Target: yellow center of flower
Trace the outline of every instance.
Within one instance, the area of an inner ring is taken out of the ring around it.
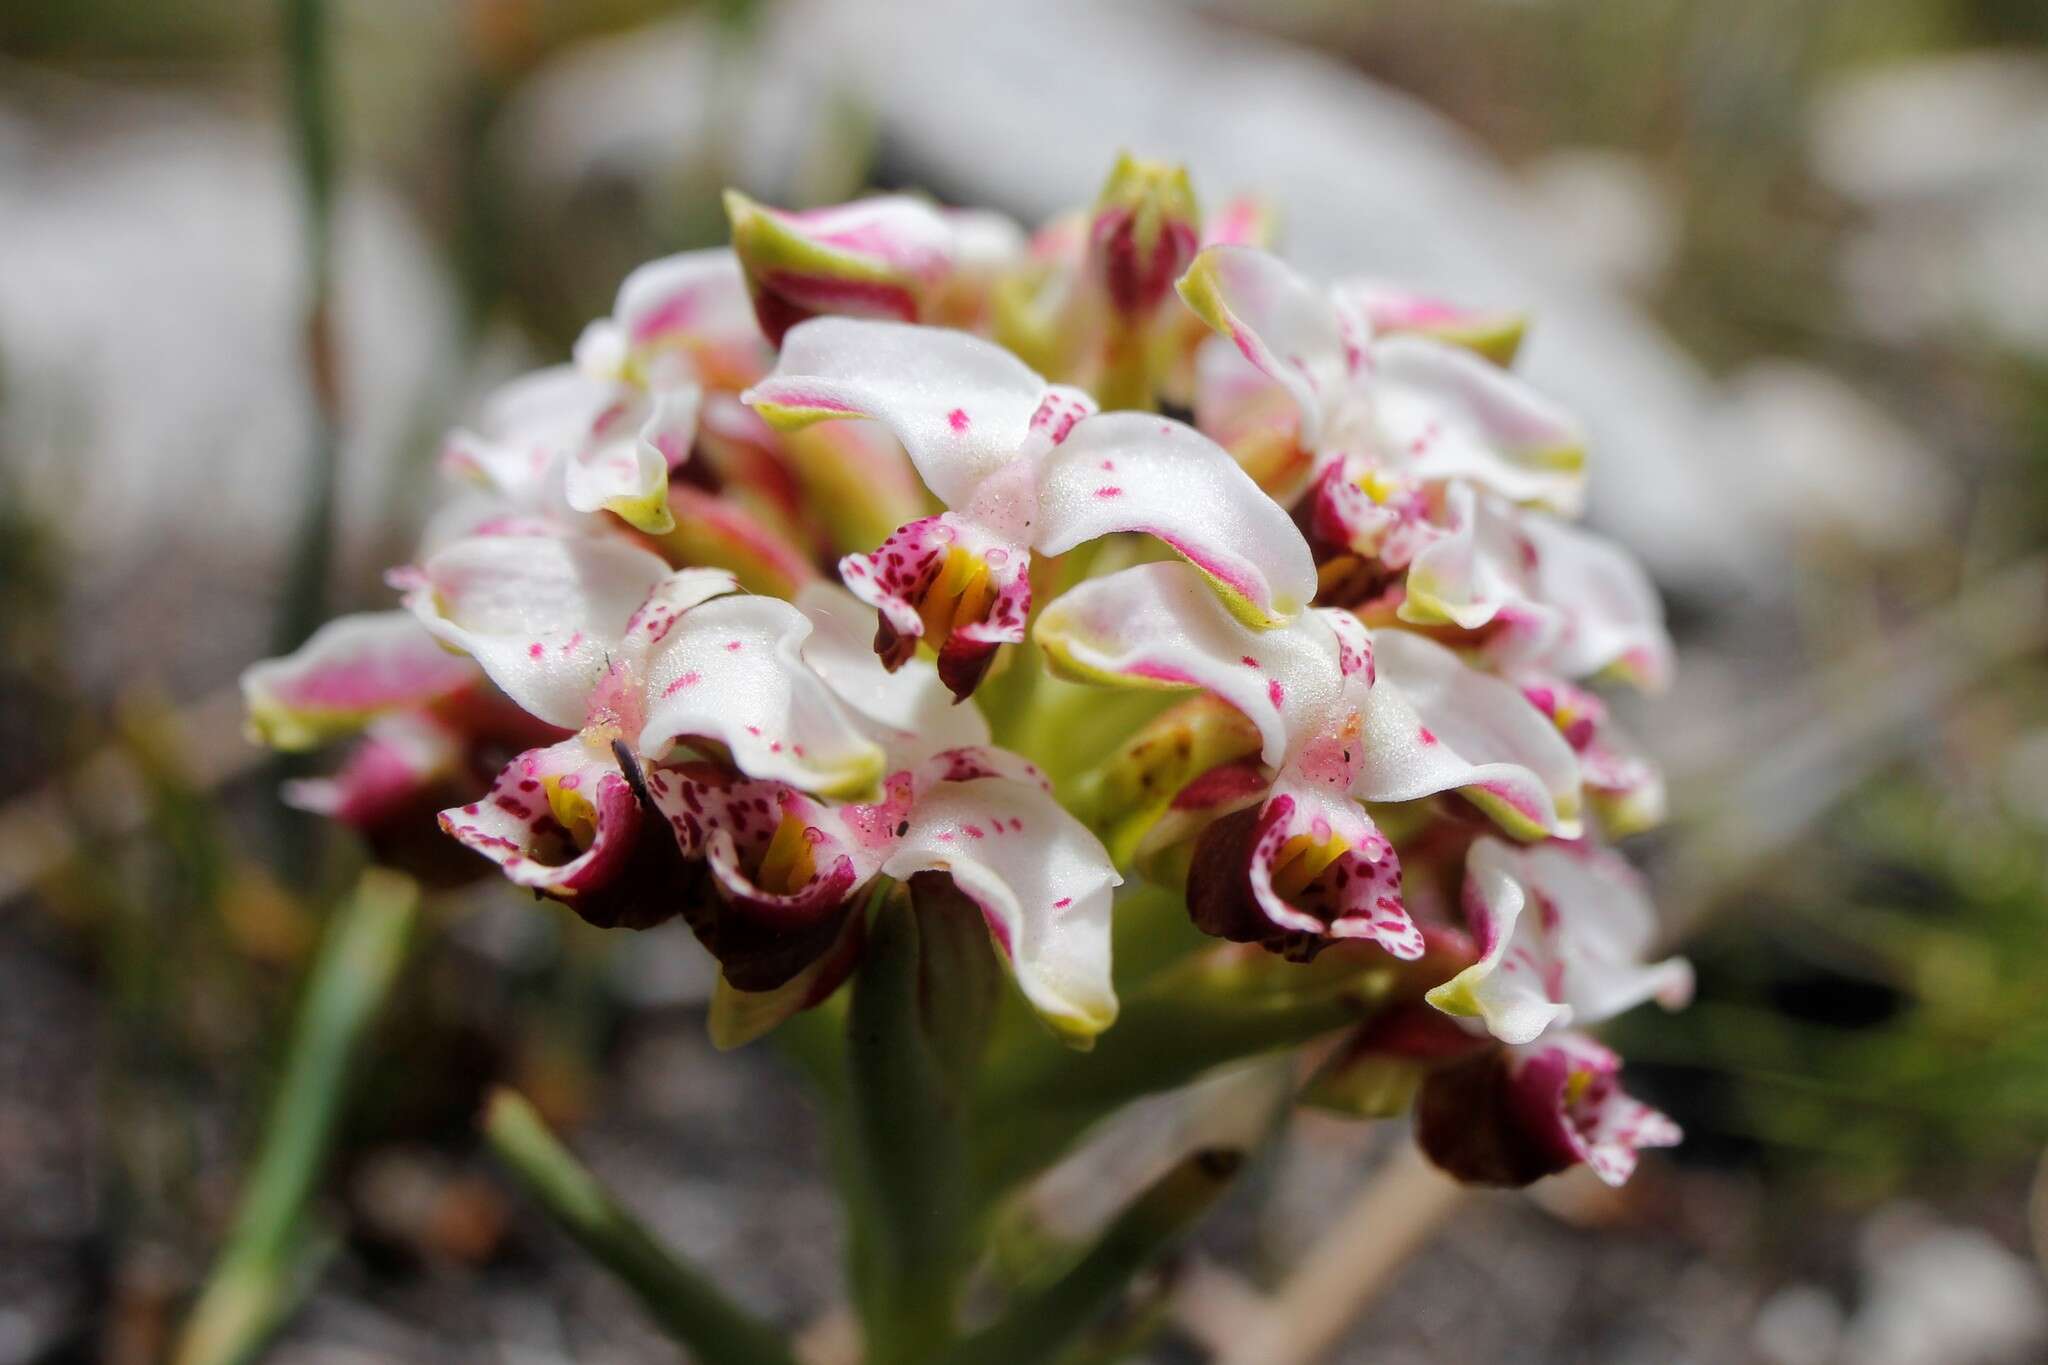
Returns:
[[[1292,836],[1284,842],[1275,860],[1271,880],[1274,891],[1282,900],[1293,900],[1311,885],[1341,857],[1350,851],[1349,843],[1332,833],[1319,840],[1314,835],[1305,833]]]
[[[764,891],[774,895],[793,895],[815,876],[815,859],[805,823],[793,814],[785,811],[753,877],[754,883]]]
[[[1383,470],[1376,467],[1366,471],[1356,482],[1357,488],[1376,503],[1384,504],[1389,502],[1404,490],[1402,483]]]
[[[989,566],[982,557],[956,544],[947,550],[943,564],[919,602],[918,609],[925,628],[924,639],[935,649],[942,647],[955,629],[984,619],[995,599],[996,589]]]
[[[579,849],[587,849],[594,840],[596,833],[596,812],[594,804],[580,787],[564,787],[559,776],[548,776],[543,779],[543,785],[552,815],[566,831]]]

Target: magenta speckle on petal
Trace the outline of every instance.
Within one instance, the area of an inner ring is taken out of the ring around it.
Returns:
[[[1279,679],[1270,679],[1267,687],[1269,700],[1275,709],[1279,709],[1284,705],[1285,695],[1285,690]]]
[[[964,433],[969,429],[970,419],[967,413],[963,409],[955,407],[948,415],[948,421],[952,430],[957,433]]]

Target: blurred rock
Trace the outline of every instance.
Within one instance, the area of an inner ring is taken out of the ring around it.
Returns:
[[[1794,1284],[1775,1293],[1759,1310],[1752,1331],[1752,1343],[1759,1358],[1767,1365],[1829,1365],[1834,1360],[1843,1329],[1843,1313],[1839,1304],[1824,1290],[1812,1284]]]
[[[1815,102],[1808,125],[1811,156],[1817,176],[1867,211],[1870,219],[1841,255],[1842,285],[1863,325],[1889,340],[1909,340],[1928,333],[1987,334],[1996,344],[2048,356],[2048,273],[2040,269],[2040,244],[2048,238],[2048,57],[2015,51],[1973,53],[1926,59],[1849,76]]]
[[[1523,166],[1520,174],[1537,210],[1547,219],[1561,250],[1585,273],[1624,293],[1647,294],[1659,283],[1673,259],[1679,226],[1671,199],[1640,157],[1597,148],[1565,148],[1544,155]]]
[[[1766,360],[1749,365],[1727,381],[1728,402],[1711,427],[1708,445],[1751,514],[1792,540],[1820,537],[1847,539],[1870,553],[1896,552],[1919,545],[1950,530],[1959,492],[1954,478],[1916,434],[1841,379],[1817,367],[1789,360]]]
[[[1872,1217],[1863,1237],[1864,1278],[1858,1308],[1845,1335],[1846,1357],[1858,1365],[2013,1365],[2038,1360],[2048,1343],[2048,1311],[2038,1270],[1982,1231],[1940,1224],[1928,1210],[1897,1204]]]

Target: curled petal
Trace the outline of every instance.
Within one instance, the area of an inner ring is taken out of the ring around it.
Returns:
[[[744,782],[703,786],[708,825],[704,856],[715,887],[715,898],[696,897],[687,915],[699,939],[721,963],[725,980],[739,990],[758,992],[781,988],[825,957],[842,936],[857,886],[867,876],[857,870],[853,848],[835,832],[835,819],[828,809],[780,783]],[[666,811],[674,798],[657,796]]]
[[[1666,629],[1661,602],[1642,565],[1618,544],[1553,518],[1528,516],[1524,528],[1534,552],[1533,586],[1536,597],[1555,606],[1565,617],[1561,636],[1544,657],[1545,666],[1570,678],[1612,673],[1653,691],[1667,687],[1673,670],[1674,647]]]
[[[1468,479],[1514,501],[1539,503],[1566,514],[1576,514],[1583,499],[1585,436],[1576,419],[1513,376],[1468,351],[1415,335],[1394,335],[1373,343],[1375,419],[1385,446],[1382,455],[1426,480]]]
[[[973,693],[1002,644],[1022,642],[1031,599],[1028,549],[984,532],[979,526],[948,513],[904,525],[872,554],[847,556],[840,561],[841,578],[853,595],[879,611],[874,648],[886,668],[899,668],[913,656],[921,638],[936,649],[938,675],[958,699]]]
[[[1261,373],[1226,339],[1205,333],[1194,355],[1193,404],[1196,427],[1223,446],[1256,483],[1283,506],[1293,506],[1311,484],[1318,467],[1314,453],[1303,443],[1297,404],[1286,388]]]
[[[497,863],[509,881],[564,902],[598,927],[646,928],[670,918],[683,908],[681,851],[660,822],[646,819],[641,802],[612,752],[577,738],[520,755],[503,771],[484,799],[441,812],[441,828],[465,846]]]
[[[1519,850],[1494,839],[1480,839],[1469,852],[1464,897],[1466,916],[1481,952],[1481,959],[1429,994],[1430,1002],[1448,1013],[1482,1018],[1493,1035],[1512,1045],[1532,1042],[1552,1026],[1573,1022],[1592,1025],[1653,998],[1670,1010],[1689,1000],[1694,976],[1688,963],[1676,957],[1652,965],[1640,962],[1656,931],[1655,913],[1639,877],[1617,854],[1589,846],[1554,841]]]
[[[725,198],[734,249],[742,263],[761,329],[779,345],[793,327],[820,314],[914,322],[923,317],[929,296],[944,283],[952,263],[953,233],[940,211],[923,201],[904,196],[882,196],[816,210],[792,212],[765,207],[730,189]]]
[[[1326,415],[1353,368],[1338,317],[1327,296],[1273,256],[1253,247],[1221,245],[1203,249],[1177,287],[1195,313],[1232,343],[1255,368],[1288,389],[1300,415],[1302,444],[1314,449],[1322,436]]]
[[[1524,695],[1548,717],[1578,755],[1586,795],[1609,838],[1619,838],[1653,828],[1663,821],[1666,811],[1665,787],[1659,766],[1610,716],[1606,701],[1588,690],[1552,676],[1536,674],[1519,679]]]
[[[1221,447],[1184,424],[1147,414],[1129,412],[1094,415],[1077,423],[1041,466],[1036,546],[1055,554],[1113,531],[1138,531],[1163,540],[1204,574],[1236,616],[1257,628],[1280,624],[1306,606],[1316,591],[1315,568],[1306,546],[1284,509],[1267,496]]]
[[[1046,381],[1003,348],[960,331],[840,318],[821,318],[791,330],[773,374],[741,396],[772,426],[786,431],[830,419],[869,418],[882,423],[900,440],[927,486],[949,506],[964,507],[981,481],[1017,456],[1050,389]]]
[[[1351,790],[1367,801],[1403,801],[1457,789],[1519,838],[1577,832],[1581,771],[1569,745],[1519,690],[1462,662],[1453,652],[1408,631],[1388,630],[1373,636],[1379,679],[1368,698],[1364,763]]]
[[[542,497],[557,463],[586,441],[598,417],[611,407],[632,401],[627,386],[586,373],[574,366],[562,365],[541,369],[500,386],[483,401],[475,428],[455,430],[444,444],[440,459],[442,472],[452,479],[468,482],[523,505],[533,505]]]
[[[821,581],[805,588],[795,602],[814,628],[802,648],[802,658],[867,727],[871,736],[888,751],[892,768],[909,766],[940,750],[988,743],[988,725],[975,706],[957,706],[934,667],[914,658],[892,672],[878,659],[872,644],[875,614],[842,588]]]
[[[906,831],[882,870],[898,880],[923,871],[949,872],[958,888],[979,905],[993,937],[1003,951],[1028,1002],[1058,1033],[1083,1044],[1114,1022],[1117,1006],[1109,972],[1111,891],[1122,881],[1099,842],[1040,785],[997,777],[939,783],[918,797]]]
[[[686,461],[695,435],[700,391],[692,385],[659,391],[649,399],[599,414],[586,440],[571,450],[562,473],[564,498],[570,508],[585,513],[609,511],[635,529],[651,535],[660,535],[675,526],[668,502],[670,469]]]
[[[1242,810],[1214,822],[1198,841],[1189,875],[1188,904],[1196,925],[1207,932],[1236,941],[1256,942],[1300,960],[1311,958],[1334,940],[1355,939],[1373,942],[1397,958],[1414,961],[1424,953],[1424,939],[1402,905],[1399,862],[1391,845],[1352,799],[1309,784],[1290,784],[1277,789],[1262,808]]]
[[[481,681],[475,664],[447,651],[409,613],[394,611],[346,616],[326,624],[290,655],[257,663],[243,672],[240,682],[252,738],[287,752],[307,750],[360,729],[375,718],[399,709],[423,706],[452,695]]]
[[[462,735],[427,711],[405,711],[381,717],[370,724],[361,743],[353,748],[334,777],[295,780],[284,785],[284,799],[291,807],[337,820],[362,832],[374,831],[399,817],[418,812],[422,797],[443,790],[466,772],[468,751]]]
[[[1586,1036],[1566,1033],[1527,1047],[1492,1051],[1436,1071],[1424,1082],[1415,1110],[1416,1139],[1431,1160],[1456,1178],[1476,1184],[1519,1186],[1585,1162],[1605,1184],[1620,1186],[1634,1170],[1640,1149],[1676,1145],[1683,1136],[1673,1120],[1626,1095],[1619,1083],[1620,1059]]]
[[[646,720],[637,740],[640,753],[659,759],[678,743],[709,740],[725,746],[739,770],[752,777],[777,780],[806,791],[851,795],[871,787],[884,770],[884,753],[862,731],[821,678],[804,664],[800,653],[813,627],[790,603],[766,597],[730,596],[696,605],[649,658],[645,671]]]
[[[405,604],[439,640],[471,655],[498,686],[532,715],[572,731],[584,725],[587,700],[621,644],[624,625],[656,584],[669,576],[669,566],[657,556],[619,540],[507,535],[470,537],[436,551],[415,567],[394,571],[393,583],[405,590]]]
[[[1521,314],[1470,309],[1384,281],[1355,279],[1336,282],[1331,292],[1365,317],[1376,334],[1411,332],[1471,351],[1503,367],[1513,362],[1526,330],[1526,318]]]
[[[636,382],[658,388],[680,383],[699,384],[720,390],[737,390],[762,375],[772,360],[772,352],[757,324],[737,257],[730,249],[718,248],[687,252],[646,263],[629,273],[619,288],[610,323],[616,330],[617,343],[591,332],[592,344],[609,350],[615,343],[622,371]],[[594,355],[590,359],[601,371],[607,367]],[[579,361],[585,360],[585,346],[579,346]]]
[[[1210,690],[1238,709],[1260,729],[1263,761],[1276,766],[1286,759],[1295,741],[1312,733],[1315,721],[1340,701],[1348,679],[1341,665],[1341,643],[1320,617],[1309,613],[1283,629],[1260,631],[1245,626],[1220,603],[1200,574],[1183,564],[1154,562],[1080,584],[1045,608],[1033,629],[1053,666],[1078,679],[1122,686]]]

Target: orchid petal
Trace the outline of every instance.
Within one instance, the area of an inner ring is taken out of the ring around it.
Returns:
[[[918,797],[905,834],[883,868],[884,874],[901,880],[921,871],[949,872],[958,888],[980,906],[991,933],[1004,952],[1027,1000],[1047,1023],[1069,1040],[1084,1044],[1112,1024],[1118,1009],[1109,971],[1111,892],[1122,880],[1097,840],[1046,791],[1030,783],[988,778],[936,784]]]
[[[901,441],[927,486],[949,506],[964,507],[981,481],[1016,457],[1049,390],[1047,382],[1003,348],[960,331],[843,318],[820,318],[790,330],[774,372],[741,396],[773,427],[787,431],[831,419],[868,418],[882,423]]]
[[[680,869],[680,854],[667,829],[646,821],[638,798],[611,753],[577,738],[522,754],[505,768],[484,799],[440,813],[441,828],[465,846],[497,863],[512,883],[561,900],[601,927],[645,927],[677,912],[669,876]]]
[[[563,493],[568,506],[581,512],[609,511],[637,530],[652,535],[664,534],[675,525],[668,503],[670,467],[686,461],[695,433],[701,391],[693,385],[656,392],[644,405],[645,419],[631,435],[623,428],[633,413],[624,407],[598,417],[588,440],[572,450],[563,469]]]
[[[1468,351],[1419,336],[1398,334],[1377,340],[1372,346],[1374,415],[1388,459],[1430,480],[1470,479],[1514,501],[1540,503],[1564,514],[1576,514],[1583,499],[1584,431],[1572,416],[1516,378]]]
[[[1213,823],[1198,840],[1188,880],[1188,906],[1195,923],[1204,931],[1237,941],[1257,942],[1304,961],[1337,939],[1366,939],[1403,961],[1422,957],[1424,938],[1402,905],[1399,862],[1390,844],[1355,801],[1318,784],[1290,781],[1279,785],[1260,810],[1240,810]]]
[[[990,731],[979,710],[970,705],[957,705],[933,666],[915,657],[893,672],[885,668],[872,649],[874,613],[842,588],[821,581],[804,588],[795,601],[814,629],[802,646],[802,658],[863,723],[871,736],[888,751],[892,767],[908,766],[939,750],[988,744]]]
[[[1287,389],[1300,413],[1302,444],[1315,448],[1331,405],[1352,370],[1336,310],[1325,295],[1269,253],[1251,247],[1220,245],[1203,249],[1177,287],[1195,313],[1235,345],[1252,365]]]
[[[1466,922],[1480,950],[1479,960],[1427,994],[1428,1002],[1449,1015],[1481,1018],[1491,1035],[1510,1044],[1529,1043],[1551,1028],[1572,1022],[1574,1006],[1566,1001],[1561,969],[1543,953],[1539,932],[1529,927],[1539,913],[1529,905],[1530,891],[1514,874],[1506,846],[1492,839],[1477,840],[1468,856],[1463,900]]]
[[[1315,566],[1307,548],[1286,512],[1260,489],[1220,446],[1184,424],[1139,412],[1098,414],[1081,420],[1041,464],[1037,547],[1051,554],[1116,531],[1145,532],[1167,543],[1206,576],[1235,616],[1257,628],[1278,625],[1307,606],[1316,588]]]
[[[406,590],[405,603],[438,639],[471,655],[505,693],[536,717],[569,730],[583,725],[587,700],[620,643],[622,628],[652,588],[671,573],[660,557],[618,540],[510,535],[470,537],[437,551],[415,567],[394,572],[394,582]]]
[[[939,211],[923,201],[904,196],[882,196],[815,210],[792,212],[768,208],[730,189],[724,197],[734,248],[744,268],[760,325],[771,341],[782,345],[793,326],[822,313],[912,322],[922,317],[929,292],[943,283],[950,267],[955,235]]]
[[[567,364],[540,369],[498,387],[482,402],[475,429],[459,429],[450,435],[441,453],[441,470],[450,477],[474,483],[525,506],[543,497],[556,463],[586,443],[598,418],[608,410],[632,400],[631,390],[619,383],[595,377]]]
[[[848,794],[868,789],[881,775],[885,757],[800,656],[812,625],[791,604],[771,598],[732,595],[691,608],[681,627],[670,632],[645,665],[646,722],[639,736],[639,752],[657,759],[678,743],[708,739],[724,745],[741,771],[752,777],[777,780],[806,791]]]
[[[1260,729],[1263,761],[1278,766],[1311,711],[1330,702],[1343,681],[1337,640],[1317,617],[1305,616],[1288,628],[1264,632],[1251,629],[1232,616],[1193,568],[1173,562],[1138,566],[1076,586],[1042,611],[1033,635],[1057,670],[1079,679],[1118,686],[1210,690],[1238,709]]]
[[[1481,948],[1481,959],[1429,993],[1429,1002],[1451,1014],[1482,1017],[1493,1035],[1511,1044],[1529,1043],[1553,1025],[1598,1023],[1653,998],[1670,1010],[1689,1000],[1693,982],[1691,967],[1679,957],[1648,965],[1639,961],[1656,933],[1656,915],[1638,874],[1621,858],[1602,849],[1552,841],[1520,850],[1490,838],[1476,841],[1470,853],[1464,902],[1468,920]]]
[[[1402,802],[1455,788],[1520,838],[1577,831],[1580,774],[1575,755],[1547,719],[1515,687],[1466,665],[1448,650],[1408,631],[1388,630],[1374,634],[1374,658],[1380,679],[1369,694],[1365,740],[1366,759],[1351,790],[1365,801]]]
[[[464,774],[467,752],[462,735],[424,710],[407,710],[381,716],[369,724],[361,742],[351,749],[335,776],[294,780],[283,784],[283,800],[296,809],[330,818],[365,832],[408,812],[417,814],[419,801]]]
[[[1682,1137],[1676,1123],[1625,1094],[1619,1084],[1620,1059],[1584,1034],[1562,1033],[1528,1046],[1494,1050],[1437,1068],[1424,1080],[1415,1107],[1415,1137],[1427,1156],[1450,1175],[1473,1184],[1521,1186],[1584,1162],[1603,1182],[1619,1186],[1634,1169],[1640,1148],[1675,1145]]]
[[[611,320],[624,343],[630,375],[656,388],[679,383],[701,384],[723,390],[737,390],[765,373],[773,354],[757,323],[737,257],[730,249],[716,248],[682,253],[643,264],[628,274],[619,287]]]
[[[1500,366],[1512,363],[1526,332],[1527,319],[1522,314],[1469,309],[1383,280],[1351,279],[1334,283],[1331,293],[1364,316],[1378,335],[1408,331],[1469,350]]]
[[[1612,672],[1653,691],[1667,686],[1674,668],[1674,648],[1665,627],[1661,600],[1640,563],[1617,543],[1547,517],[1528,516],[1523,526],[1532,548],[1535,595],[1564,612],[1563,635],[1543,658],[1548,668],[1573,678]]]
[[[841,579],[855,596],[879,610],[874,648],[887,668],[899,668],[914,656],[918,640],[927,637],[938,653],[938,674],[958,699],[973,693],[1002,644],[1022,642],[1031,601],[1029,550],[990,533],[974,522],[948,513],[904,525],[871,554],[845,556],[840,563]]]
[[[1582,1161],[1606,1184],[1619,1187],[1634,1172],[1641,1149],[1674,1146],[1682,1140],[1682,1132],[1672,1119],[1627,1095],[1619,1086],[1620,1058],[1584,1035],[1568,1034],[1514,1052],[1510,1067],[1519,1107],[1530,1119],[1534,1135],[1553,1151],[1561,1166]]]
[[[476,665],[446,650],[407,612],[392,611],[345,616],[326,624],[290,655],[259,662],[243,672],[240,682],[252,737],[276,749],[301,752],[357,731],[377,717],[401,708],[422,706],[480,682]]]

